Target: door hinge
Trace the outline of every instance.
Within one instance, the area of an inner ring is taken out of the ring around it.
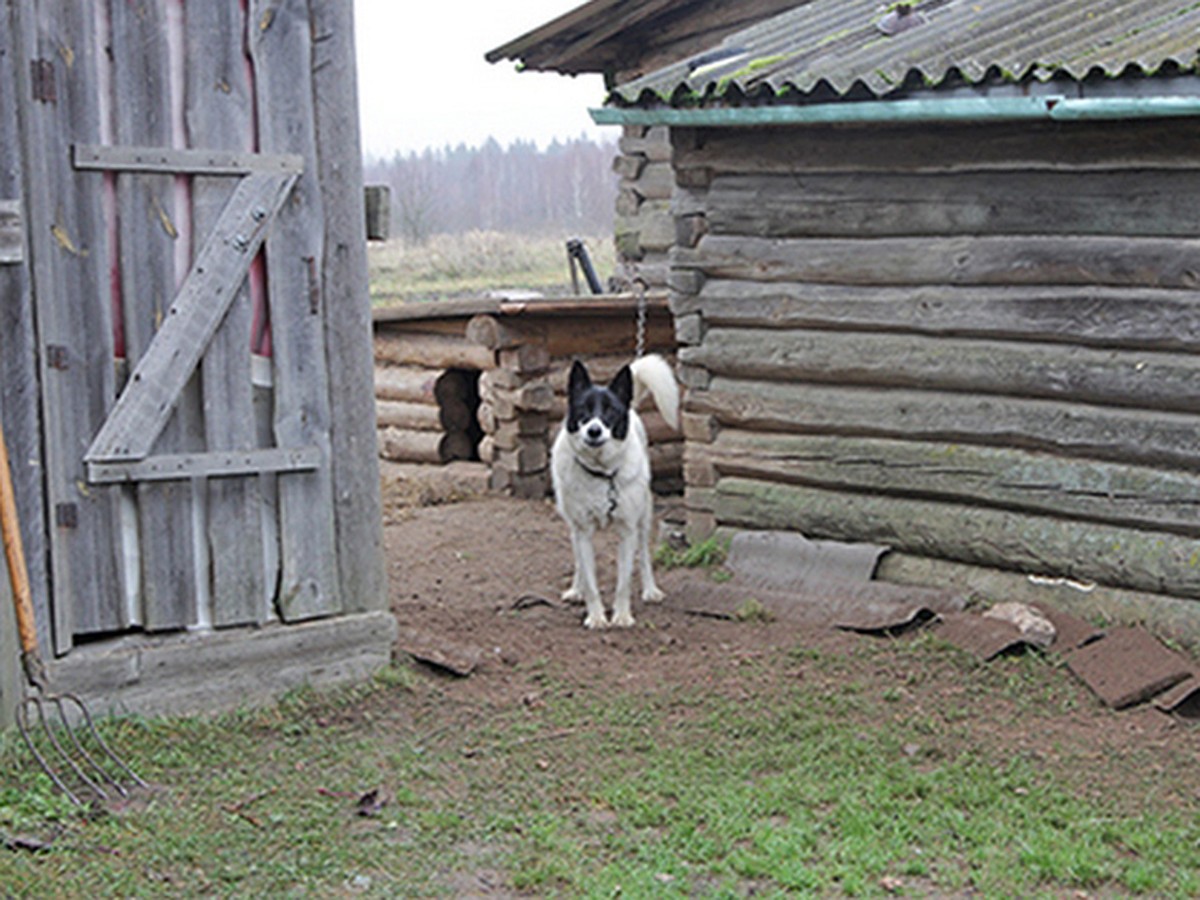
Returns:
[[[39,102],[55,104],[57,99],[55,68],[52,61],[45,59],[35,59],[30,62],[32,99]]]
[[[69,356],[67,346],[56,344],[47,344],[45,349],[47,364],[50,368],[65,372],[69,367]]]
[[[58,527],[72,529],[76,528],[78,524],[78,509],[76,503],[65,502],[56,505],[55,514],[55,520]]]

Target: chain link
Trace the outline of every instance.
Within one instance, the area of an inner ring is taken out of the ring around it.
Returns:
[[[635,357],[640,358],[645,354],[645,340],[647,309],[646,294],[646,282],[638,276],[635,280],[638,293],[637,300],[636,343]]]

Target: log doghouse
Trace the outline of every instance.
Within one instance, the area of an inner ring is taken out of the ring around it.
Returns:
[[[557,299],[516,300],[486,299],[417,304],[375,311],[376,400],[379,453],[391,461],[440,464],[459,459],[480,461],[489,467],[491,487],[519,496],[542,497],[549,489],[549,446],[565,413],[567,371],[575,358],[587,362],[596,379],[608,379],[636,354],[638,298],[630,293]],[[661,493],[682,490],[682,433],[672,430],[655,410],[644,413],[650,438],[654,488]],[[664,293],[646,294],[645,349],[674,360],[674,332]]]

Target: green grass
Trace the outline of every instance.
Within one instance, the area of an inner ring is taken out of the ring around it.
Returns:
[[[398,240],[370,245],[368,253],[372,302],[379,305],[479,296],[490,290],[515,289],[539,291],[548,296],[569,296],[572,287],[564,239],[557,237],[535,237],[495,232],[478,231],[455,235],[436,235],[423,245],[411,245]],[[614,271],[614,249],[611,237],[593,237],[583,239],[600,278],[603,283]],[[587,292],[587,285],[580,273],[581,290]]]
[[[930,638],[906,643],[865,643],[851,656],[802,646],[737,671],[753,689],[731,696],[717,682],[624,693],[572,683],[564,663],[544,662],[536,672],[544,703],[499,708],[458,702],[435,679],[392,668],[367,688],[324,695],[301,690],[274,708],[207,719],[110,722],[110,739],[160,790],[122,812],[79,814],[57,797],[12,741],[0,748],[0,835],[41,835],[46,851],[0,850],[0,886],[11,896],[454,896],[488,883],[541,896],[706,897],[966,893],[1000,897],[1090,892],[1185,897],[1200,894],[1200,816],[1195,795],[1164,798],[1164,785],[1189,778],[1188,763],[1172,759],[1125,759],[1085,765],[1086,747],[1034,758],[976,725],[1037,729],[1063,714],[1076,687],[1036,656],[980,668]],[[964,682],[963,712],[923,708],[918,696],[934,677]],[[357,798],[379,787],[390,797],[377,816],[357,815]],[[1092,778],[1103,770],[1119,785],[1096,791]],[[992,707],[1009,709],[996,722]]]
[[[714,569],[720,567],[728,556],[728,541],[719,539],[714,536],[678,550],[669,543],[663,543],[655,550],[654,557],[655,564],[664,568],[707,568]]]

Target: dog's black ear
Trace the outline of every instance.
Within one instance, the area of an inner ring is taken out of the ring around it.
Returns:
[[[620,399],[626,407],[631,407],[633,395],[633,382],[631,368],[626,364],[616,374],[609,385],[609,390]]]
[[[569,396],[573,397],[577,396],[592,386],[592,382],[585,365],[580,360],[575,360],[570,371],[568,387]]]

